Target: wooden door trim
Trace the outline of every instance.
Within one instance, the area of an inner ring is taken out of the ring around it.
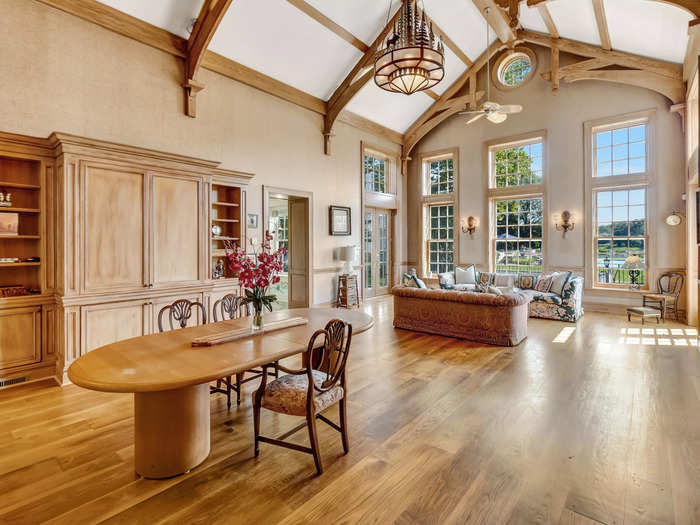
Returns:
[[[314,285],[312,275],[313,261],[313,241],[314,237],[313,226],[313,192],[263,185],[262,198],[263,198],[262,209],[262,232],[264,233],[269,216],[269,202],[270,194],[281,194],[290,197],[306,198],[308,201],[308,209],[307,232],[308,239],[307,252],[307,266],[306,270],[307,282],[307,296],[309,308],[314,302]]]

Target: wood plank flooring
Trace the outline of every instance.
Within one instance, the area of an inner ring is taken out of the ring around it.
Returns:
[[[576,324],[530,319],[528,339],[516,348],[503,348],[392,329],[392,300],[385,298],[367,302],[363,308],[377,318],[375,328],[354,338],[349,367],[350,454],[344,456],[339,435],[320,422],[320,444],[326,472],[317,478],[311,456],[261,444],[260,458],[253,458],[251,394],[256,385],[248,384],[242,406],[227,411],[224,396],[212,397],[212,453],[205,463],[185,476],[159,481],[141,479],[133,473],[133,404],[131,395],[96,393],[73,386],[29,385],[0,392],[0,523],[36,524],[42,522],[76,524],[103,522],[116,524],[193,523],[305,524],[310,523],[423,523],[700,524],[700,361],[696,332],[681,324],[629,324],[623,317],[588,313]],[[263,433],[276,434],[294,425],[299,419],[262,412]],[[308,436],[302,431],[294,438],[304,444]],[[337,420],[337,408],[330,408],[327,415]]]

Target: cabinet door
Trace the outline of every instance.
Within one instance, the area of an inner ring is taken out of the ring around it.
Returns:
[[[201,199],[202,189],[200,180],[162,175],[152,175],[152,203],[151,210],[152,232],[152,260],[153,276],[152,283],[157,286],[195,282],[201,278],[203,229],[201,220],[203,205]]]
[[[148,284],[146,260],[147,220],[145,209],[147,201],[147,174],[141,171],[124,168],[82,163],[82,218],[83,290],[89,292],[139,289]]]
[[[150,332],[151,302],[140,300],[85,306],[81,307],[81,324],[82,328],[81,341],[81,354],[111,343],[130,338],[146,335]]]
[[[161,297],[153,300],[152,319],[153,333],[159,332],[158,319],[160,310],[179,299],[186,299],[193,302],[199,302],[203,304],[203,297],[201,293],[199,294],[185,295],[165,297]],[[188,322],[187,326],[190,327],[202,324],[202,311],[198,306],[194,306],[191,313],[191,317]],[[162,318],[163,331],[170,331],[168,311],[164,311]],[[209,316],[207,313],[207,322],[210,322]],[[178,328],[178,325],[174,324],[175,328]],[[206,304],[204,307],[206,312]]]
[[[41,358],[41,320],[40,307],[27,307],[25,308],[16,308],[0,311],[0,370],[39,362]]]

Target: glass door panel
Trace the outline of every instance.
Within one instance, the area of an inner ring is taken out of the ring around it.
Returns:
[[[388,293],[391,282],[390,270],[391,266],[391,230],[390,211],[381,209],[366,208],[364,213],[363,230],[363,257],[365,297],[372,297]]]

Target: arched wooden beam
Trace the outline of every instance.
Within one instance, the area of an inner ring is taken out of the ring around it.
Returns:
[[[195,79],[201,65],[208,46],[216,30],[233,0],[205,0],[194,26],[187,44],[187,55],[185,59],[185,81],[184,85],[186,106],[185,111],[188,116],[196,117],[196,94],[205,87]]]
[[[330,155],[330,139],[332,135],[332,130],[338,116],[347,104],[352,98],[372,77],[372,69],[366,69],[372,66],[375,53],[384,40],[389,34],[393,28],[394,23],[401,12],[399,8],[362,57],[327,101],[326,115],[324,119],[324,127],[323,131],[324,141],[324,151],[326,155]]]

